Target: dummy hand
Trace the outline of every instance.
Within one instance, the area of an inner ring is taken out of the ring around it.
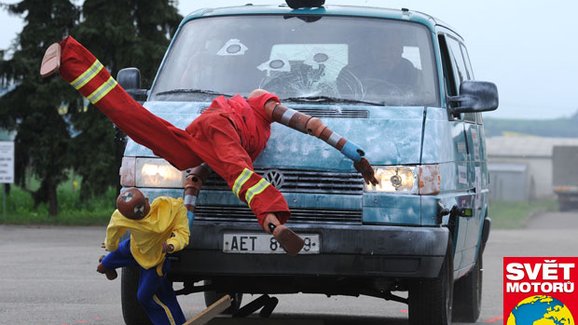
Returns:
[[[163,243],[162,248],[162,252],[165,253],[169,253],[169,254],[174,252],[174,246],[171,244]]]
[[[354,166],[357,171],[361,173],[363,177],[366,184],[370,184],[375,185],[379,184],[379,182],[375,177],[375,173],[373,168],[369,162],[366,158],[361,158],[358,162],[354,162]]]

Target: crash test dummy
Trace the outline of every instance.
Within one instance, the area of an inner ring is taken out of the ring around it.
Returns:
[[[253,162],[263,150],[269,138],[271,123],[278,122],[305,133],[318,137],[337,149],[353,161],[356,169],[360,172],[367,183],[377,184],[373,169],[367,160],[362,149],[329,129],[320,120],[283,106],[277,96],[261,89],[254,90],[247,99],[237,95],[231,98],[217,97],[205,111],[183,130],[156,116],[138,103],[119,85],[99,61],[84,47],[70,36],[60,42],[52,44],[45,52],[40,69],[41,76],[46,77],[57,72],[134,141],[145,146],[180,170],[192,169],[185,184],[185,204],[190,211],[194,210],[196,196],[207,174],[212,170],[224,179],[235,195],[250,207],[264,231],[273,235],[288,254],[295,255],[303,248],[304,240],[283,224],[290,218],[290,211],[286,201],[280,192],[253,170]]]
[[[107,227],[105,241],[103,246],[109,253],[101,259],[96,271],[105,274],[110,281],[117,277],[116,269],[122,267],[136,267],[140,269],[140,275],[138,283],[137,299],[144,309],[153,324],[183,324],[186,320],[182,310],[179,305],[171,283],[166,277],[170,267],[170,262],[165,255],[181,250],[188,244],[190,235],[187,214],[182,198],[158,197],[150,203],[141,191],[135,188],[128,188],[117,197],[117,208],[113,213]],[[129,230],[131,236],[121,242],[121,237]]]

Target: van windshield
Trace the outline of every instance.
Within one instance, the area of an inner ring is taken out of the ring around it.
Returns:
[[[185,24],[174,41],[155,82],[151,94],[151,100],[164,101],[186,101],[209,100],[217,94],[240,94],[246,97],[254,88],[262,88],[275,93],[283,100],[301,100],[314,99],[333,100],[351,103],[355,101],[377,103],[385,105],[420,106],[439,105],[438,88],[430,32],[423,26],[411,22],[369,18],[328,16],[317,19],[289,16],[259,16],[238,16],[214,17],[192,20]]]

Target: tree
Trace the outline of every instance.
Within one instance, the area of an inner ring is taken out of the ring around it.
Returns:
[[[82,10],[84,19],[73,32],[74,36],[93,52],[114,77],[120,68],[135,66],[141,70],[144,83],[148,88],[161,61],[170,39],[182,18],[178,13],[171,1],[163,0],[85,0]],[[124,147],[123,136],[118,134],[103,115],[90,108],[87,113],[83,110],[73,115],[73,123],[82,133],[74,139],[74,152],[73,165],[76,172],[82,177],[81,198],[87,199],[118,183],[118,171]]]
[[[16,85],[13,89],[0,98],[0,126],[17,132],[15,142],[16,152],[15,156],[16,168],[15,175],[16,183],[26,189],[27,171],[40,180],[40,187],[33,192],[34,204],[48,203],[50,215],[56,215],[58,211],[57,187],[66,177],[66,169],[71,165],[67,157],[67,151],[70,144],[69,125],[66,120],[66,102],[71,106],[75,105],[73,92],[62,83],[55,80],[41,80],[39,76],[39,65],[45,49],[50,43],[67,35],[79,18],[79,9],[67,0],[24,0],[17,3],[3,6],[12,14],[24,16],[25,23],[23,29],[18,35],[11,60],[0,60],[0,77],[4,82]]]
[[[86,102],[68,85],[57,78],[42,81],[38,74],[39,65],[45,49],[52,43],[72,34],[88,47],[115,76],[120,67],[136,66],[141,69],[145,86],[149,86],[170,40],[182,18],[170,0],[85,0],[82,9],[83,19],[80,23],[81,11],[68,0],[23,0],[12,5],[1,4],[9,13],[24,16],[25,26],[15,42],[12,59],[6,60],[0,58],[0,81],[5,84],[17,85],[0,99],[0,127],[16,131],[16,183],[26,189],[27,171],[40,180],[40,187],[33,192],[35,206],[47,201],[51,216],[58,213],[57,187],[66,177],[66,171],[71,167],[82,177],[81,198],[85,200],[102,193],[111,186],[118,185],[118,170],[124,142],[114,140],[123,139],[103,115],[93,109],[86,109]]]

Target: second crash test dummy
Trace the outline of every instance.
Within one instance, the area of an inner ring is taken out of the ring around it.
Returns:
[[[190,234],[186,209],[181,198],[177,199],[163,196],[155,198],[151,204],[139,189],[129,188],[120,194],[117,199],[117,209],[113,213],[107,228],[105,241],[103,246],[109,253],[101,259],[96,271],[106,275],[111,281],[117,277],[116,269],[122,267],[135,267],[141,270],[138,283],[137,298],[153,324],[182,324],[186,321],[182,310],[179,305],[171,283],[167,278],[167,273],[170,268],[170,262],[166,255],[182,250],[188,243]],[[129,230],[130,237],[121,241],[122,236]]]

